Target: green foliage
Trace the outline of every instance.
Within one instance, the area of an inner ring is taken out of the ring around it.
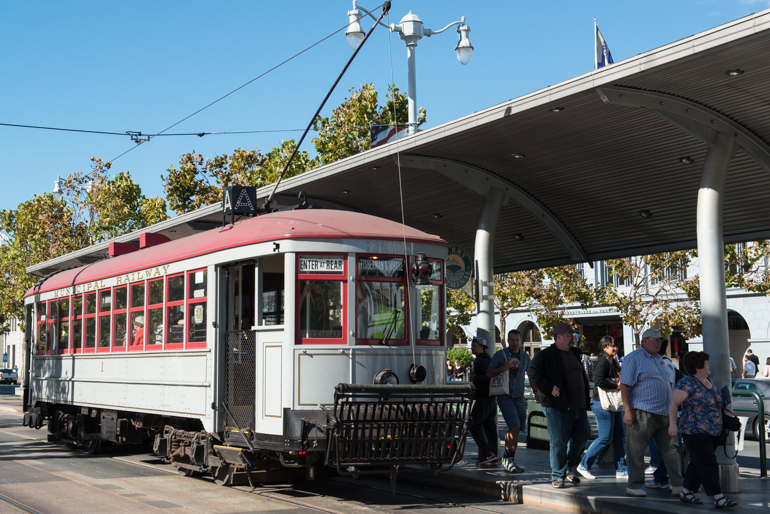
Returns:
[[[473,357],[471,352],[468,348],[463,346],[464,347],[455,347],[447,349],[447,358],[454,364],[456,360],[459,360],[463,367],[467,369],[471,365],[473,361]]]
[[[597,296],[602,298],[604,303],[614,306],[621,315],[624,324],[631,327],[638,347],[642,329],[653,324],[664,334],[669,334],[674,330],[681,330],[684,337],[689,338],[700,334],[702,325],[700,314],[699,297],[699,289],[697,277],[686,279],[685,274],[688,266],[695,253],[691,251],[680,251],[638,257],[606,260],[605,264],[612,274],[617,275],[620,281],[628,281],[628,287],[621,290],[609,283]]]
[[[168,168],[166,176],[161,175],[170,208],[178,214],[183,214],[222,200],[222,188],[235,184],[248,186],[261,187],[275,182],[285,166],[295,146],[294,140],[286,141],[266,154],[260,153],[256,148],[252,150],[236,149],[232,155],[223,155],[208,159],[194,152],[182,155],[178,168],[172,165]],[[318,160],[310,157],[307,152],[299,151],[283,178],[288,178],[318,167]]]
[[[69,175],[62,185],[62,198],[57,200],[50,194],[37,195],[32,199],[22,203],[15,209],[8,209],[0,212],[0,230],[4,234],[0,246],[0,333],[12,319],[23,320],[23,296],[38,278],[27,275],[25,268],[126,233],[134,231],[167,218],[164,199],[158,198],[146,198],[127,172],[120,173],[112,178],[107,175],[111,164],[92,157],[92,170],[88,175],[81,172]]]
[[[462,289],[451,289],[447,288],[447,297],[446,320],[448,330],[459,339],[466,336],[462,327],[470,324],[473,312],[476,308],[472,298]]]
[[[364,84],[357,91],[354,87],[349,90],[350,94],[339,107],[333,110],[331,116],[314,120],[313,128],[318,131],[318,136],[312,140],[318,153],[322,166],[370,149],[370,125],[402,125],[408,123],[408,107],[407,96],[394,85],[389,85],[386,104],[379,105],[377,92],[372,84]],[[420,107],[418,117],[418,127],[426,122],[426,111]]]

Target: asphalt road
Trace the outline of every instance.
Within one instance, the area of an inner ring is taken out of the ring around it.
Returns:
[[[46,443],[46,429],[34,430],[21,426],[21,415],[0,410],[0,514],[24,512],[59,513],[88,513],[185,512],[289,514],[312,512],[339,514],[395,513],[407,510],[417,510],[425,514],[501,514],[514,508],[521,513],[546,514],[546,509],[508,503],[444,490],[398,483],[397,494],[392,494],[389,482],[378,478],[353,479],[336,477],[311,482],[300,480],[293,484],[271,484],[261,486],[252,491],[249,487],[220,487],[208,478],[183,477],[146,451],[137,452],[135,448],[114,446],[104,448],[100,454],[93,455]],[[3,405],[11,399],[5,396]]]

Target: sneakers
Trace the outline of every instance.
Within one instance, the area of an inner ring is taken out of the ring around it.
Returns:
[[[670,483],[660,483],[653,480],[654,481],[649,481],[644,484],[645,489],[646,488],[653,489],[665,489],[669,491],[670,492],[672,491],[672,487]]]
[[[504,457],[502,460],[502,464],[505,471],[509,473],[522,473],[526,470],[516,464],[513,458]]]
[[[642,489],[627,487],[626,490],[626,495],[636,497],[646,497],[647,493]]]
[[[645,475],[652,475],[658,469],[655,467],[649,466],[644,470]]]
[[[585,478],[589,480],[595,480],[596,478],[588,469],[581,464],[577,466],[576,471]]]
[[[564,488],[565,486],[564,480],[553,480],[552,482],[552,486],[555,488]]]
[[[570,483],[576,485],[580,483],[580,479],[571,471],[568,471],[565,477],[565,482]]]
[[[628,474],[627,470],[618,470],[620,471],[616,471],[616,479],[622,479],[627,480],[628,478]]]
[[[494,452],[488,451],[484,456],[480,456],[478,461],[476,462],[476,466],[485,466],[483,467],[496,466],[497,464],[497,456]]]

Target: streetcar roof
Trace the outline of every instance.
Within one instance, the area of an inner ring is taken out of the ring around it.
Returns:
[[[446,242],[438,237],[389,220],[365,214],[329,209],[302,209],[271,213],[237,221],[232,228],[228,225],[129,253],[59,272],[44,280],[42,284],[27,291],[26,296],[92,282],[106,278],[156,267],[231,248],[265,242],[289,239],[318,239],[322,240],[361,239],[415,242],[447,246]]]

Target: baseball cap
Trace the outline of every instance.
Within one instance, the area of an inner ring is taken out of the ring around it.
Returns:
[[[554,328],[553,332],[554,338],[558,335],[565,333],[575,334],[575,330],[566,322],[559,322]]]
[[[657,329],[653,328],[649,328],[643,332],[641,338],[643,339],[647,338],[662,339],[663,337]]]
[[[472,345],[474,343],[486,347],[488,347],[485,340],[483,338],[479,337],[473,337],[471,341]]]

